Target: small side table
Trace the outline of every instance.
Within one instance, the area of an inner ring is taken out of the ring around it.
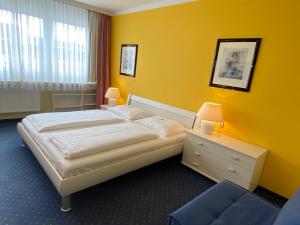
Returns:
[[[253,191],[257,186],[261,175],[268,150],[252,144],[221,134],[215,133],[211,135],[207,135],[195,130],[187,130],[185,139],[184,140],[183,157],[181,163],[217,182],[227,179],[243,187],[248,190]]]

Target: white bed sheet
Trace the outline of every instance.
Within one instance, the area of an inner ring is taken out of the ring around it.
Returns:
[[[159,138],[152,140],[139,143],[103,152],[69,160],[64,158],[62,154],[49,139],[49,135],[51,131],[40,133],[35,127],[28,119],[23,119],[22,124],[26,130],[35,140],[47,158],[63,178],[66,178],[94,170],[105,166],[122,160],[131,157],[137,156],[150,151],[154,151],[159,148],[167,146],[176,145],[182,145],[185,134],[183,133],[178,134],[165,138]],[[65,129],[61,131],[68,130]]]

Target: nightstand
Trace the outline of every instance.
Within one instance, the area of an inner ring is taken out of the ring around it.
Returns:
[[[104,105],[100,105],[100,109],[105,110],[111,107],[114,107],[106,104]]]
[[[207,135],[195,130],[187,130],[184,145],[182,164],[200,173],[217,182],[226,179],[231,181],[251,191],[253,191],[257,186],[261,175],[268,150],[257,146],[222,134],[216,133],[211,135]]]

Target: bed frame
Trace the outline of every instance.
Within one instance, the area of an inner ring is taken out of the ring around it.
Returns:
[[[36,140],[28,133],[20,122],[17,127],[24,141],[29,147],[45,171],[61,197],[61,211],[67,211],[71,210],[71,194],[124,174],[170,157],[181,153],[182,149],[182,144],[176,144],[168,146],[136,156],[105,166],[89,172],[66,178],[62,177],[53,166],[44,154]],[[182,109],[151,100],[133,95],[129,94],[127,101],[127,104],[149,111],[156,115],[160,115],[179,122],[188,128],[192,128],[195,121],[195,113],[193,112]]]

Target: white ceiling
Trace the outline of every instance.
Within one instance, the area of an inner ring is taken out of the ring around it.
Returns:
[[[181,3],[194,1],[196,0],[74,0],[76,1],[102,10],[107,13],[112,15],[116,15],[134,12],[150,9],[162,7],[170,5],[179,4]]]

